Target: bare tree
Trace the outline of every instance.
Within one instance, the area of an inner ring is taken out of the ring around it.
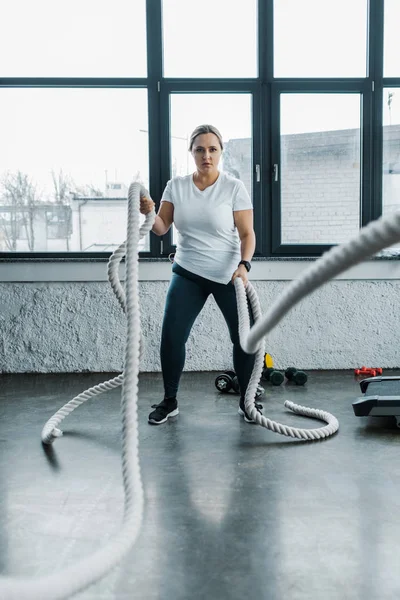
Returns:
[[[63,173],[62,168],[57,175],[52,169],[51,173],[54,189],[54,195],[56,203],[66,205],[64,204],[69,204],[69,193],[73,191],[76,187],[71,177]]]
[[[7,172],[3,177],[1,184],[1,202],[4,207],[3,211],[3,217],[0,221],[0,227],[2,232],[8,249],[15,252],[17,248],[17,241],[20,236],[20,227],[24,228],[29,250],[33,251],[35,246],[34,227],[34,217],[35,207],[37,200],[36,186],[30,181],[29,176],[18,170],[16,173]]]
[[[88,184],[80,186],[75,186],[74,189],[74,193],[80,196],[92,198],[93,197],[104,197],[104,193],[98,188],[92,184]]]
[[[67,209],[65,209],[66,225],[65,235],[66,243],[66,248],[68,252],[70,248],[69,243],[69,234],[72,228],[71,220],[72,218],[72,213],[70,209],[70,194],[75,192],[76,186],[73,180],[69,175],[65,175],[61,168],[57,175],[52,169],[51,173],[54,189],[54,197],[57,205],[61,205]]]
[[[92,184],[78,185],[75,182],[72,177],[63,173],[62,169],[56,174],[52,169],[51,173],[54,189],[54,197],[57,204],[69,205],[70,201],[70,195],[77,195],[85,197],[103,197],[104,193],[99,188]]]

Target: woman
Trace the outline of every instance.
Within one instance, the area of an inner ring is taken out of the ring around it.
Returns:
[[[160,424],[179,413],[177,398],[178,387],[185,360],[185,345],[195,320],[202,309],[209,295],[212,294],[226,321],[233,344],[233,362],[241,392],[239,411],[247,423],[253,422],[244,410],[244,397],[254,364],[254,355],[244,354],[239,341],[236,296],[233,282],[236,277],[240,277],[246,286],[255,247],[255,236],[253,228],[253,213],[251,201],[243,183],[218,169],[223,147],[222,137],[218,130],[210,125],[201,125],[191,134],[189,150],[195,160],[196,170],[193,174],[183,177],[175,177],[167,183],[152,230],[157,235],[161,236],[167,233],[174,221],[178,232],[178,244],[172,269],[173,273],[166,300],[161,339],[161,362],[164,386],[164,398],[149,415],[149,424]],[[142,197],[140,203],[140,212],[145,215],[153,209],[155,203],[150,199]],[[257,404],[258,410],[263,407]]]

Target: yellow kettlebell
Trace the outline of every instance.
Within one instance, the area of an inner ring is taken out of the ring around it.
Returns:
[[[270,354],[266,353],[264,357],[264,364],[265,368],[273,368],[274,364],[272,356]]]

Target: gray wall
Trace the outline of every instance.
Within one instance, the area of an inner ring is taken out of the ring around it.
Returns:
[[[122,371],[125,339],[125,318],[107,282],[87,283],[0,283],[0,371],[6,373],[41,372]],[[276,366],[283,368],[292,365],[307,369],[348,369],[363,365],[398,368],[400,364],[398,347],[400,324],[399,298],[400,294],[400,281],[395,279],[390,281],[338,280],[330,282],[302,302],[275,328],[268,338],[266,348],[274,357]],[[186,370],[217,370],[231,367],[231,346],[226,326],[213,300],[209,299],[193,330],[187,346]],[[146,348],[141,371],[160,371],[160,366],[158,353],[162,315],[168,281],[141,281],[140,289],[141,321]],[[255,281],[254,286],[259,295],[263,312],[286,285],[287,281]]]

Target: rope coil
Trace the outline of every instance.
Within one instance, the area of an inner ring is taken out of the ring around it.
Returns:
[[[57,573],[38,578],[26,578],[0,577],[0,600],[60,600],[70,597],[103,577],[118,564],[134,544],[142,522],[144,496],[139,463],[138,444],[137,399],[140,349],[140,317],[138,297],[138,242],[152,227],[155,217],[154,211],[148,214],[139,232],[139,194],[149,197],[148,191],[139,184],[131,184],[128,196],[128,226],[127,241],[118,248],[110,259],[108,269],[110,283],[122,308],[127,315],[127,335],[125,352],[124,373],[113,379],[86,390],[63,407],[48,420],[42,430],[42,443],[51,445],[62,433],[57,427],[65,417],[88,399],[122,385],[122,470],[125,499],[124,517],[121,529],[106,546],[80,562]],[[264,356],[262,340],[295,304],[331,278],[378,251],[400,240],[400,210],[365,227],[356,239],[330,251],[302,274],[300,279],[291,283],[266,314],[262,318],[259,301],[252,285],[248,283],[246,291],[240,278],[235,278],[235,288],[238,300],[239,328],[240,342],[246,352],[255,354],[255,363],[245,397],[245,407],[250,417],[260,425],[278,433],[300,439],[316,440],[330,436],[339,428],[338,420],[332,415],[324,411],[300,406],[287,401],[284,405],[295,413],[325,421],[327,426],[309,430],[290,427],[274,422],[259,413],[253,404]],[[126,251],[126,288],[124,292],[116,270]],[[255,322],[251,330],[247,303],[247,297],[252,308]]]
[[[322,410],[300,406],[288,401],[284,402],[284,406],[296,414],[324,421],[328,424],[317,429],[305,429],[287,426],[267,418],[258,411],[255,405],[255,398],[264,359],[264,346],[260,342],[256,350],[255,361],[251,377],[245,395],[245,409],[250,418],[259,425],[276,433],[294,438],[312,441],[325,438],[335,433],[339,427],[339,421],[331,414]],[[250,321],[246,298],[248,298],[254,317],[254,327],[262,320],[259,300],[252,284],[248,281],[246,289],[241,279],[237,277],[234,281],[237,298],[239,322],[239,336],[242,347],[246,345],[250,332]]]

